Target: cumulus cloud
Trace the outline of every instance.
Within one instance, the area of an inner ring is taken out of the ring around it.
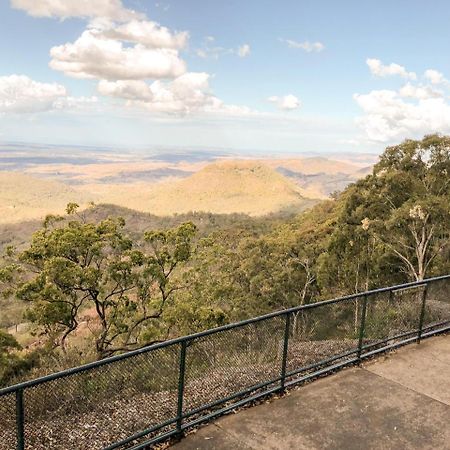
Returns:
[[[312,42],[308,41],[300,42],[294,40],[288,39],[284,39],[280,38],[280,41],[286,43],[290,48],[294,48],[303,50],[309,53],[312,52],[320,52],[324,50],[325,48],[324,44],[320,42]]]
[[[268,98],[268,101],[275,104],[276,105],[278,109],[285,110],[293,110],[298,108],[302,105],[301,104],[300,100],[295,96],[291,94],[283,96],[272,96]]]
[[[249,45],[248,44],[244,44],[238,48],[237,52],[239,57],[243,58],[250,55],[251,50]]]
[[[432,69],[425,70],[424,77],[427,79],[433,84],[449,84],[449,82],[444,76],[442,73],[436,70]]]
[[[389,90],[374,90],[365,95],[355,94],[354,99],[366,115],[357,119],[357,123],[364,129],[370,141],[387,142],[410,137],[419,137],[424,134],[437,132],[446,133],[450,132],[450,105],[442,98],[420,98],[413,102],[404,100],[397,91]]]
[[[378,77],[382,77],[393,76],[397,75],[407,79],[416,80],[418,76],[413,72],[409,72],[402,66],[398,64],[392,63],[388,65],[384,65],[379,59],[367,58],[366,62],[372,74]]]
[[[153,98],[153,94],[149,84],[141,80],[119,80],[115,81],[101,80],[98,85],[97,89],[101,95],[115,97],[130,100],[134,100],[151,101]]]
[[[419,99],[438,98],[443,96],[443,93],[434,89],[429,86],[416,86],[410,83],[406,83],[399,91],[399,95],[402,97],[414,98]]]
[[[64,86],[54,83],[42,83],[35,81],[24,75],[11,75],[0,77],[0,112],[27,113],[46,111],[52,109],[56,100],[67,95],[67,92]]]
[[[450,104],[447,97],[443,91],[436,89],[436,85],[445,88],[446,80],[443,74],[437,71],[430,69],[425,72],[424,76],[431,84],[416,83],[409,81],[397,90],[388,89],[380,90],[373,90],[366,94],[354,94],[354,99],[363,112],[363,116],[355,119],[370,140],[378,142],[393,142],[406,138],[418,138],[425,134],[438,132],[443,133],[450,133]],[[378,60],[367,60],[370,70],[383,76],[396,74],[406,78],[413,78],[411,72],[407,72],[403,67],[393,64],[384,67]]]
[[[226,105],[222,101],[212,94],[209,84],[209,74],[202,72],[192,72],[183,74],[170,82],[164,82],[159,80],[149,83],[143,81],[129,80],[109,81],[103,80],[99,82],[98,89],[100,94],[125,99],[128,106],[140,107],[151,112],[176,114],[181,115],[193,113],[220,113],[230,115],[245,115],[253,113],[249,108],[232,105]]]
[[[65,19],[71,17],[91,18],[98,17],[105,17],[122,22],[142,17],[143,15],[139,14],[132,10],[125,8],[120,0],[11,0],[11,7],[22,10],[35,17],[49,17]]]
[[[148,48],[139,43],[133,46],[124,46],[121,41],[105,38],[103,32],[96,29],[85,30],[75,42],[53,47],[50,52],[51,56],[50,67],[76,78],[125,79],[146,79],[175,78],[186,71],[185,63],[179,56],[176,50],[169,48]]]
[[[151,21],[143,21],[133,20],[116,27],[111,27],[100,34],[106,38],[141,44],[149,48],[156,48],[179,49],[184,48],[190,35],[186,32],[172,33],[169,29]]]
[[[69,96],[65,87],[56,83],[45,83],[34,81],[26,75],[13,75],[0,77],[0,113],[34,113],[48,111],[56,109],[71,109],[78,108],[87,104],[91,104],[97,101],[97,97],[73,97]]]
[[[120,0],[41,0],[12,0],[14,7],[24,10],[35,17],[81,17],[89,20],[86,29],[75,41],[52,47],[50,51],[51,58],[49,66],[53,69],[75,78],[99,80],[97,88],[99,94],[121,100],[120,104],[152,112],[173,114],[210,113],[242,116],[255,113],[250,108],[226,104],[212,93],[209,84],[209,74],[187,72],[186,64],[178,52],[186,47],[189,37],[187,32],[176,32],[147,19],[145,15],[136,13],[124,7]],[[233,54],[243,58],[250,54],[250,47],[247,43],[232,49],[213,46],[214,38],[208,36],[205,40],[205,49],[197,51],[200,56],[217,56],[221,54]],[[48,101],[46,108],[51,109],[76,108],[97,102],[97,97],[74,98],[65,94],[56,96]]]

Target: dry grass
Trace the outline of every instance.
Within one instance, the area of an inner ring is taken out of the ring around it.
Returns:
[[[0,172],[0,223],[14,223],[43,217],[48,214],[56,214],[63,213],[68,202],[76,202],[82,205],[87,205],[88,202],[98,200],[87,192],[83,193],[56,181],[40,179],[16,172]]]
[[[103,185],[95,184],[80,186],[81,190],[93,193],[107,202],[158,215],[170,215],[176,213],[185,213],[191,211],[206,211],[216,213],[244,213],[255,216],[267,214],[288,208],[295,208],[299,210],[311,204],[302,194],[301,189],[289,180],[264,164],[256,161],[221,161],[209,165],[187,178],[180,180],[163,182],[155,185],[147,183],[136,183],[125,185]]]
[[[244,213],[254,216],[285,210],[300,211],[313,203],[310,199],[326,198],[331,192],[362,176],[362,164],[333,160],[322,157],[308,158],[278,158],[234,160],[227,158],[219,158],[213,163],[208,165],[207,160],[197,161],[119,160],[89,164],[42,164],[31,165],[25,169],[26,173],[12,172],[0,172],[0,224],[21,222],[28,220],[41,219],[47,214],[63,213],[67,202],[75,202],[85,206],[90,200],[99,203],[110,203],[161,216],[194,211],[203,211],[217,213]],[[187,178],[168,177],[158,183],[146,177],[147,172],[171,169],[174,174],[196,172]],[[276,172],[281,168],[290,171],[289,178]],[[72,187],[55,179],[76,184]],[[122,178],[129,182],[116,182]]]

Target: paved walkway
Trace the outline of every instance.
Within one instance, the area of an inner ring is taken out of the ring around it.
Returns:
[[[412,344],[386,356],[356,368],[350,368],[292,391],[285,397],[223,417],[191,434],[174,446],[174,450],[244,449],[343,449],[347,450],[386,449],[450,449],[450,335],[423,340],[420,345]]]

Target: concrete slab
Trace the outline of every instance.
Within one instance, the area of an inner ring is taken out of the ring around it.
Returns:
[[[348,450],[365,449],[450,449],[450,405],[433,397],[446,399],[450,386],[450,372],[447,362],[435,362],[428,366],[430,355],[448,351],[450,336],[430,339],[417,346],[406,347],[384,359],[360,368],[351,368],[292,391],[285,397],[226,416],[188,436],[175,446],[175,450],[250,449],[344,449]],[[421,381],[413,383],[410,375],[401,377],[402,372],[414,372]],[[436,388],[431,388],[432,382],[427,382],[426,376],[436,380]],[[399,358],[403,365],[392,365]]]
[[[450,406],[450,338],[445,339],[441,338],[433,338],[427,341],[423,341],[418,345],[411,345],[402,349],[394,355],[390,355],[386,357],[369,364],[364,365],[365,369],[384,378],[398,383],[405,387],[412,389],[444,403]]]

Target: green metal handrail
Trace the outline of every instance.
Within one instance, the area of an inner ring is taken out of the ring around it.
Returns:
[[[28,389],[66,377],[116,363],[123,360],[171,346],[180,346],[178,374],[178,387],[176,411],[176,417],[150,428],[143,430],[109,446],[104,450],[112,450],[129,444],[167,427],[174,426],[172,430],[156,436],[131,448],[137,450],[175,435],[180,435],[188,428],[263,396],[282,390],[291,385],[326,373],[349,364],[356,363],[379,352],[413,341],[419,342],[423,338],[441,332],[450,330],[450,319],[433,325],[433,329],[424,328],[424,324],[428,287],[432,283],[450,279],[450,274],[423,280],[369,291],[283,310],[167,341],[56,373],[0,389],[0,402],[3,396],[14,394],[16,405],[16,438],[18,450],[24,450],[26,446],[25,419],[27,406],[23,395]],[[248,387],[224,398],[203,405],[186,412],[183,411],[186,371],[186,355],[189,345],[196,340],[271,319],[277,317],[284,318],[284,329],[280,371],[279,376]],[[362,299],[362,309],[358,325],[358,343],[355,349],[337,354],[312,364],[287,371],[289,341],[291,329],[291,314],[358,299]],[[367,308],[371,297],[386,292],[390,293],[420,286],[423,286],[419,317],[417,319],[417,329],[398,334],[385,340],[379,340],[374,344],[364,344],[366,330]],[[195,419],[195,416],[206,411],[212,411],[206,415]],[[213,408],[234,401],[218,410]],[[388,341],[398,340],[393,344],[388,344]],[[302,373],[306,375],[291,379]],[[348,358],[343,361],[336,362],[344,358]],[[377,348],[381,344],[387,344]]]

